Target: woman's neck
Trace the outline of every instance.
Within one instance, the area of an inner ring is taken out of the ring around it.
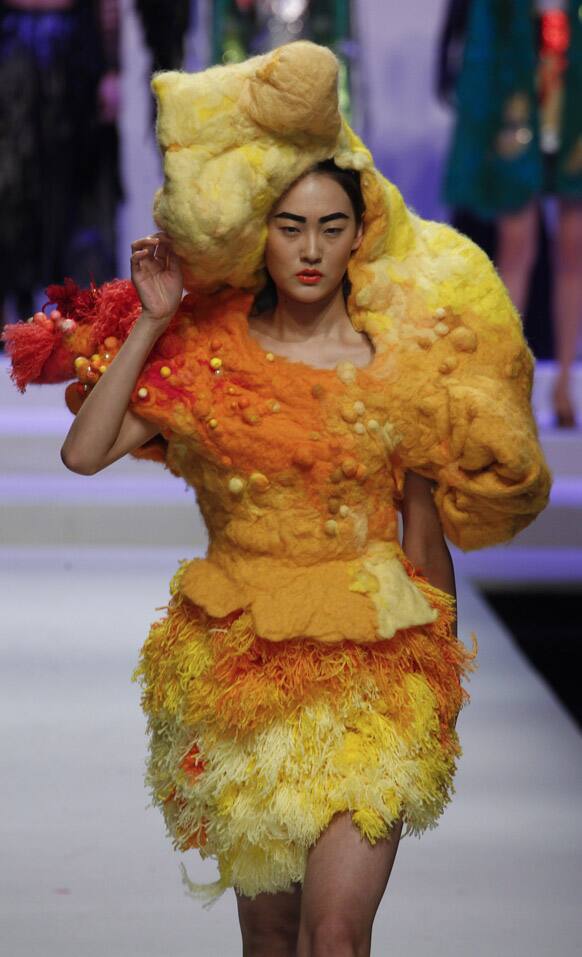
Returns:
[[[278,292],[278,302],[268,321],[269,336],[281,342],[302,342],[307,340],[334,339],[345,341],[351,338],[355,341],[360,338],[352,325],[347,312],[341,285],[329,298],[313,303],[298,302]]]

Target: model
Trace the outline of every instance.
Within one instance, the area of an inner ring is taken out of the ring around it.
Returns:
[[[449,226],[424,221],[409,210],[337,110],[337,60],[328,50],[303,40],[241,63],[196,74],[164,73],[152,82],[159,102],[158,136],[165,158],[165,182],[154,203],[159,232],[132,244],[132,280],[81,291],[72,282],[48,291],[58,310],[11,329],[8,341],[16,383],[80,378],[66,389],[70,407],[78,413],[62,448],[63,462],[74,471],[94,474],[126,453],[157,458],[195,489],[211,542],[205,557],[179,563],[165,615],[153,624],[136,668],[150,734],[147,782],[176,848],[216,859],[220,877],[212,885],[185,884],[210,904],[228,887],[236,892],[245,953],[317,954],[321,935],[334,931],[338,953],[369,953],[372,922],[388,879],[401,834],[419,835],[436,824],[451,796],[460,746],[455,719],[469,696],[460,679],[475,666],[476,641],[471,652],[457,637],[454,574],[444,535],[464,550],[506,541],[532,521],[548,502],[550,479],[530,409],[533,359],[510,299],[485,254]]]

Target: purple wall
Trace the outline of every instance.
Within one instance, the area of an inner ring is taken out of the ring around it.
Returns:
[[[423,216],[436,219],[446,218],[447,214],[439,199],[443,158],[447,145],[452,117],[437,104],[433,91],[435,48],[446,6],[445,0],[410,0],[405,5],[399,0],[362,0],[355,4],[362,55],[361,60],[364,114],[361,125],[361,132],[384,174],[398,185],[408,202]]]

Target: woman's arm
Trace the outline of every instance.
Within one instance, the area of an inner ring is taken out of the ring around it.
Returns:
[[[437,484],[409,470],[405,477],[402,508],[403,530],[402,548],[412,563],[419,568],[430,583],[436,587],[452,595],[456,599],[456,589],[453,562],[443,534],[437,510],[433,500],[432,487]],[[456,635],[456,618],[453,629]]]
[[[72,424],[61,450],[61,458],[66,467],[81,474],[94,474],[145,443],[159,431],[159,427],[143,419],[128,408],[133,389],[152,347],[171,321],[182,296],[182,275],[179,263],[169,246],[168,238],[163,232],[132,243],[132,278],[142,304],[142,312],[113,361],[85,399]]]
[[[159,430],[158,426],[141,418],[128,409],[131,394],[146,359],[159,334],[154,324],[143,312],[128,337],[108,368],[87,396],[73,422],[61,450],[61,459],[69,470],[82,474],[94,474],[152,438]]]

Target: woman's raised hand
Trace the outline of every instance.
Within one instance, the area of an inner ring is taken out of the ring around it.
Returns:
[[[142,304],[143,311],[149,318],[161,323],[168,322],[175,313],[181,300],[183,291],[183,278],[179,259],[172,250],[169,236],[162,230],[132,243],[131,268],[131,277]]]

